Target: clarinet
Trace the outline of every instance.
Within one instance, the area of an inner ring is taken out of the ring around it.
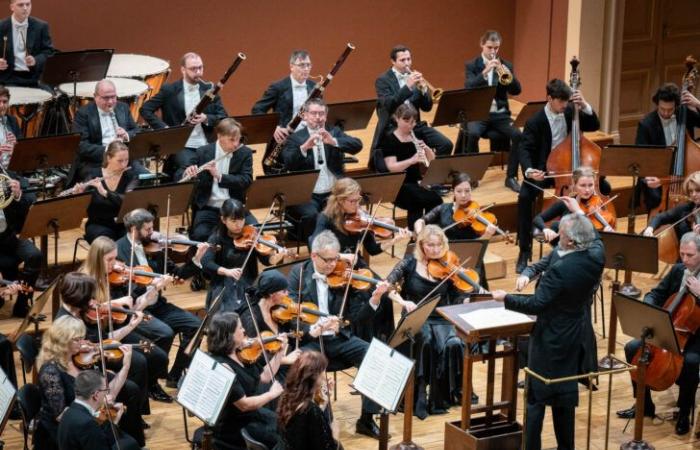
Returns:
[[[317,162],[320,166],[324,164],[323,154],[324,152],[324,148],[322,140],[318,135],[314,140],[314,151],[316,152],[317,158]]]

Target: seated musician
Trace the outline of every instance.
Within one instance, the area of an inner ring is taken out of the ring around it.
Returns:
[[[445,414],[450,407],[461,403],[463,342],[458,338],[454,327],[437,313],[433,312],[423,326],[421,334],[417,337],[413,353],[417,363],[416,372],[414,415],[424,420],[429,414]],[[387,277],[387,282],[401,285],[401,296],[405,302],[404,306],[408,313],[443,281],[430,274],[429,267],[430,260],[438,260],[446,256],[449,249],[448,239],[443,231],[436,225],[426,225],[417,236],[414,253],[406,255],[402,261],[398,262]],[[450,278],[432,294],[440,296],[439,307],[459,303],[467,298],[467,293],[458,289]],[[479,401],[474,393],[472,402]]]
[[[37,361],[38,373],[38,385],[41,391],[41,403],[34,440],[35,450],[50,450],[67,447],[59,447],[59,428],[76,395],[75,387],[76,379],[84,370],[91,373],[92,369],[82,369],[74,363],[74,357],[82,354],[80,350],[87,350],[85,342],[86,330],[84,323],[73,316],[65,315],[55,319],[50,328],[44,333]],[[127,406],[118,426],[139,444],[137,448],[144,447],[145,441],[139,405],[141,401],[139,388],[135,383],[127,379],[131,364],[132,350],[129,345],[123,345],[119,348],[124,354],[120,369],[109,382],[109,393],[111,398]],[[84,287],[83,280],[67,278],[67,283],[59,287],[73,292]],[[107,424],[106,432],[108,437],[112,435]]]
[[[291,367],[286,379],[284,391],[280,397],[277,409],[278,425],[280,432],[280,438],[281,450],[325,450],[342,448],[339,443],[339,426],[336,420],[329,420],[326,410],[328,403],[325,399],[330,389],[327,382],[326,369],[328,365],[328,359],[319,352],[308,351],[303,353]]]
[[[123,142],[116,140],[108,144],[103,156],[102,168],[92,169],[87,173],[87,181],[76,185],[73,192],[77,194],[89,189],[92,195],[91,201],[88,206],[87,213],[88,220],[85,226],[85,238],[90,244],[99,236],[108,237],[113,240],[119,239],[125,233],[123,224],[116,220],[125,194],[133,190],[139,183],[138,176],[132,168],[128,167],[129,161],[129,149]]]
[[[362,249],[373,256],[381,253],[396,243],[408,240],[411,232],[401,227],[392,237],[378,243],[375,234],[371,231],[365,234],[363,229],[359,232],[348,231],[345,225],[345,220],[350,217],[357,217],[362,214],[372,217],[360,207],[361,195],[361,187],[353,178],[340,178],[334,184],[329,199],[323,212],[317,216],[314,234],[310,239],[311,243],[315,236],[326,230],[332,231],[340,243],[341,253],[344,259],[353,260],[358,245],[362,239]],[[369,342],[374,337],[385,341],[394,330],[393,307],[391,301],[384,296],[371,324],[363,324],[353,323],[353,330],[357,336]],[[368,263],[363,256],[363,251],[357,251],[358,258],[355,268],[369,268]],[[374,218],[393,225],[390,219],[375,217]]]
[[[359,367],[368,348],[368,343],[354,335],[348,327],[341,327],[340,317],[346,317],[352,322],[364,322],[374,314],[379,306],[381,297],[389,287],[386,282],[380,282],[368,302],[356,297],[357,293],[350,291],[349,298],[343,299],[343,289],[330,289],[326,277],[332,273],[341,257],[340,244],[332,232],[324,231],[316,236],[312,243],[310,260],[295,266],[289,274],[289,295],[293,300],[314,303],[325,317],[320,317],[316,324],[306,328],[305,343],[302,350],[311,350],[318,351],[322,348],[332,367],[337,370],[351,366]],[[379,406],[363,396],[361,414],[356,424],[356,432],[378,439],[379,429],[372,416],[379,412]]]
[[[265,255],[256,250],[250,251],[251,245],[256,236],[250,236],[250,241],[246,240],[245,231],[250,230],[251,226],[245,224],[246,211],[241,202],[235,199],[228,199],[223,202],[220,210],[219,225],[209,238],[209,249],[204,253],[201,263],[204,273],[210,276],[212,281],[207,295],[206,304],[207,309],[211,306],[211,302],[225,288],[223,295],[221,308],[224,310],[241,312],[245,305],[244,295],[247,288],[253,285],[258,275],[258,262],[267,265],[278,263],[287,252],[283,247],[278,250],[271,249],[271,254]]]
[[[310,202],[289,208],[289,214],[299,219],[301,223],[301,240],[307,240],[314,229],[317,215],[322,211],[330,194],[333,184],[337,178],[342,177],[344,173],[344,154],[358,154],[362,148],[362,142],[357,138],[348,135],[336,127],[329,129],[326,125],[328,107],[322,99],[314,98],[305,102],[302,111],[302,115],[307,126],[295,132],[287,139],[282,155],[285,167],[290,171],[321,170],[312,193]]]
[[[74,118],[72,132],[80,134],[80,141],[78,151],[69,178],[69,184],[89,179],[90,173],[95,170],[99,170],[102,164],[107,147],[112,141],[117,140],[127,143],[136,135],[138,128],[131,114],[129,106],[125,103],[118,101],[116,87],[112,81],[104,79],[95,84],[94,101],[78,109]],[[129,164],[136,173],[148,173],[139,161],[133,161]]]
[[[573,92],[563,80],[553,79],[547,83],[547,105],[527,121],[519,147],[521,162],[527,181],[543,187],[552,187],[551,179],[545,178],[547,160],[551,151],[565,140],[571,129],[574,105],[580,108],[580,131],[596,131],[599,127],[599,120],[591,105],[586,102],[580,90]],[[516,273],[521,273],[531,256],[533,207],[541,191],[527,183],[523,183],[518,198],[518,234],[520,251],[516,265]],[[611,188],[607,181],[599,177],[599,192],[604,195],[609,195]]]
[[[208,328],[208,352],[220,363],[229,367],[236,375],[229,399],[230,405],[222,409],[222,414],[213,430],[214,449],[244,449],[245,445],[240,430],[245,429],[254,439],[264,444],[271,449],[276,447],[279,438],[276,425],[277,417],[269,404],[279,397],[285,388],[274,377],[286,349],[282,350],[270,358],[268,363],[245,363],[239,352],[250,342],[246,337],[246,332],[237,314],[233,312],[218,312],[212,318]]]
[[[494,130],[505,137],[511,142],[505,182],[505,186],[518,193],[520,187],[517,181],[519,158],[518,147],[522,133],[512,125],[511,115],[508,102],[508,95],[517,95],[521,93],[521,85],[514,73],[512,63],[497,56],[502,40],[500,33],[493,30],[488,30],[480,38],[481,54],[474,59],[465,63],[465,89],[476,89],[491,86],[496,86],[496,93],[490,111],[488,121],[471,121],[467,123],[467,152],[476,154],[479,150],[478,144],[480,138],[484,136],[488,130]],[[500,83],[498,70],[510,72],[513,80],[507,84]]]
[[[225,118],[218,123],[215,128],[217,136],[215,143],[205,145],[197,149],[196,156],[184,173],[185,179],[196,179],[197,183],[193,201],[194,217],[190,237],[196,241],[206,241],[220,221],[219,215],[221,207],[225,200],[233,198],[244,204],[247,190],[253,181],[252,150],[241,143],[241,125],[235,119]],[[248,213],[248,223],[255,223],[254,217]],[[206,167],[197,175],[198,167]]]
[[[604,269],[605,255],[603,245],[590,221],[581,213],[564,215],[560,223],[560,234],[559,249],[549,260],[549,265],[532,296],[511,295],[502,290],[493,290],[492,295],[496,301],[504,301],[506,309],[537,316],[537,320],[530,335],[528,362],[527,366],[541,376],[551,379],[574,376],[585,373],[591,347],[588,340],[590,331],[590,306],[591,298],[600,281]],[[541,437],[546,405],[551,407],[558,449],[574,450],[575,446],[575,409],[578,404],[578,387],[576,381],[546,385],[534,377],[529,377],[525,450],[541,450]]]
[[[659,229],[661,226],[674,224],[674,230],[677,236],[682,236],[689,231],[700,232],[700,209],[697,213],[693,214],[694,209],[700,208],[700,171],[692,173],[686,177],[682,185],[683,194],[687,197],[689,201],[683,202],[674,207],[652,217],[648,225],[643,231],[643,235],[648,236],[654,236],[654,231]]]
[[[136,209],[126,214],[123,219],[126,230],[126,235],[117,241],[117,259],[129,263],[131,259],[133,246],[133,260],[135,265],[147,266],[156,273],[163,274],[168,274],[180,279],[186,279],[192,276],[198,269],[202,256],[208,247],[206,243],[198,244],[196,253],[192,260],[177,268],[170,258],[165,263],[162,252],[147,255],[144,249],[145,245],[164,237],[153,229],[154,216],[144,209]],[[181,340],[176,358],[166,379],[166,387],[176,387],[184,369],[188,363],[188,357],[183,353],[189,341],[197,330],[201,322],[196,316],[167,301],[166,297],[159,293],[158,298],[154,304],[145,308],[147,312],[169,326],[173,332],[181,336]],[[137,296],[141,294],[140,287],[134,290]]]
[[[4,38],[4,51],[0,59],[0,83],[13,86],[37,86],[47,58],[55,52],[53,47],[48,24],[44,21],[31,16],[32,0],[10,0],[9,5],[13,15],[0,21],[0,36]]]
[[[397,207],[407,210],[408,229],[414,230],[414,223],[426,212],[442,204],[442,198],[434,191],[428,190],[419,184],[423,176],[422,171],[435,157],[435,151],[425,142],[421,140],[420,129],[416,134],[418,140],[416,145],[412,139],[412,134],[415,129],[418,118],[418,111],[410,104],[401,104],[395,111],[394,115],[397,125],[393,131],[383,136],[379,145],[383,154],[383,162],[389,172],[407,172],[403,184],[394,202]]]
[[[105,380],[100,372],[92,371],[86,371],[77,376],[74,384],[75,398],[62,415],[58,430],[58,446],[60,450],[66,449],[83,450],[137,450],[142,448],[131,436],[119,432],[116,439],[108,423],[101,426],[95,421],[95,416],[108,399],[112,389],[105,389]],[[118,410],[114,422],[124,421],[125,407],[117,403]]]
[[[212,85],[203,80],[204,66],[201,58],[197,53],[187,52],[180,60],[182,79],[162,86],[159,92],[144,103],[140,109],[140,114],[152,129],[159,129],[182,125]],[[179,180],[187,167],[195,163],[198,148],[207,144],[218,122],[228,116],[220,97],[216,96],[212,102],[206,107],[202,113],[191,118],[188,123],[194,127],[183,149],[166,162],[164,170],[175,180]],[[159,109],[161,113],[161,117],[155,114]]]
[[[421,121],[419,110],[427,112],[433,108],[433,101],[431,93],[423,76],[420,72],[411,70],[412,62],[412,57],[410,49],[402,45],[398,45],[392,48],[390,55],[392,67],[377,78],[375,82],[375,88],[377,96],[377,109],[378,121],[372,141],[372,151],[378,148],[383,149],[381,143],[384,138],[393,131],[396,126],[397,108],[403,104],[409,104],[413,106],[416,112],[415,119],[415,133],[438,155],[449,155],[452,151],[453,143],[441,133],[428,125],[426,121]],[[383,171],[381,161],[375,161],[372,156],[369,163],[374,165],[377,170]]]
[[[692,232],[688,232],[681,236],[679,250],[681,262],[675,264],[657,286],[644,296],[644,302],[663,308],[666,301],[677,294],[690,295],[696,300],[700,295],[700,281],[697,276],[700,269],[700,235]],[[700,340],[697,332],[688,333],[688,339],[682,351],[683,355],[683,362],[681,371],[676,383],[679,387],[677,405],[679,409],[675,429],[676,435],[684,435],[690,431],[690,414],[695,402],[695,396],[699,381],[700,351]],[[641,347],[641,342],[638,338],[626,343],[624,350],[629,363]],[[645,390],[644,416],[653,418],[655,414],[655,406],[652,400],[649,386]],[[636,412],[634,406],[629,409],[618,411],[617,415],[622,418],[633,418]],[[633,381],[633,395],[636,391],[636,387]]]
[[[690,136],[694,136],[694,128],[700,126],[700,101],[685,89],[681,95],[677,85],[673,83],[664,83],[653,95],[652,100],[656,106],[655,110],[647,114],[638,124],[636,136],[635,145],[649,145],[670,146],[675,145],[678,137],[678,110],[681,105],[687,105],[686,128]],[[661,182],[658,177],[646,177],[639,182],[638,189],[642,188],[641,191],[647,210],[651,210],[657,207],[661,201]]]

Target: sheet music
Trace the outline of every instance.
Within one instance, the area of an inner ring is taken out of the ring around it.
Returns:
[[[232,370],[217,362],[210,356],[201,350],[197,350],[189,367],[177,397],[178,403],[211,426],[215,425],[227,399],[236,375]]]
[[[395,412],[415,362],[375,338],[371,343],[354,379],[353,386],[358,391],[378,404],[388,411]]]
[[[486,308],[474,310],[467,313],[458,314],[460,318],[475,329],[485,329],[511,325],[525,324],[535,322],[532,318],[524,314],[506,309],[504,306],[498,308]]]
[[[16,389],[8,378],[4,371],[0,367],[0,424],[4,423],[5,419],[9,413],[14,398],[16,394]]]

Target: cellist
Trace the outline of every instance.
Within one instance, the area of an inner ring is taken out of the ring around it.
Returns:
[[[681,237],[679,251],[682,262],[675,264],[659,284],[644,297],[644,302],[656,305],[661,307],[670,297],[679,292],[683,288],[697,300],[700,295],[700,280],[697,275],[700,270],[700,235],[689,231]],[[695,332],[689,338],[683,350],[683,363],[681,372],[676,382],[679,386],[677,405],[679,409],[675,430],[676,434],[681,435],[688,433],[690,426],[690,412],[695,400],[695,394],[698,386],[699,378],[698,371],[700,367],[700,340]],[[640,339],[634,339],[626,344],[624,349],[627,361],[630,362],[639,349],[641,344]],[[649,388],[646,388],[643,414],[648,417],[655,417],[655,406],[652,400]],[[621,418],[633,418],[635,414],[635,406],[628,409],[617,411],[617,415]]]

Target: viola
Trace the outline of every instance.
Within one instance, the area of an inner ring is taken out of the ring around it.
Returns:
[[[111,339],[106,339],[102,341],[102,348],[104,353],[105,361],[109,363],[118,363],[122,361],[124,355],[122,351],[119,347],[123,345],[128,345],[133,348],[141,348],[144,352],[148,353],[154,348],[154,344],[149,341],[143,340],[138,344],[123,344],[118,341]],[[100,363],[101,359],[99,345],[94,343],[86,343],[81,346],[81,350],[72,357],[73,363],[79,368],[85,370],[89,369]]]
[[[479,274],[473,269],[460,267],[459,257],[453,251],[448,251],[442,258],[436,259],[431,259],[428,263],[428,274],[434,278],[441,280],[449,276],[453,284],[458,290],[464,293],[475,292],[479,292],[482,288],[479,283]]]
[[[513,240],[509,233],[504,231],[497,226],[497,218],[493,213],[487,212],[475,201],[471,201],[464,207],[457,207],[453,214],[453,219],[456,225],[461,228],[471,227],[474,232],[481,236],[484,234],[489,226],[494,226],[497,233],[505,237],[507,241],[512,244]]]
[[[260,255],[267,256],[274,254],[284,254],[286,249],[277,243],[277,240],[275,236],[271,234],[263,233],[255,227],[251,225],[245,225],[240,236],[234,239],[234,245],[237,249],[244,250],[249,250],[254,241],[255,243],[255,249]]]
[[[349,265],[346,261],[338,260],[335,269],[327,277],[327,283],[330,288],[341,288],[347,285],[348,281],[354,289],[359,290],[366,291],[372,286],[385,280],[374,278],[372,271],[368,268],[364,268],[349,270]]]
[[[108,422],[108,421],[113,422],[117,419],[120,409],[113,404],[108,404],[106,403],[101,406],[99,410],[99,415],[95,418],[98,424],[102,425]],[[126,413],[126,406],[122,404],[121,409]]]
[[[137,313],[129,309],[113,306],[109,307],[106,303],[99,306],[99,311],[97,311],[93,308],[88,309],[83,315],[83,319],[90,324],[97,324],[99,316],[100,323],[106,325],[111,311],[112,321],[117,324],[123,324],[129,317]],[[150,314],[143,312],[143,320],[148,321],[153,317]]]
[[[25,283],[27,282],[21,281],[23,282],[14,281],[10,280],[0,279],[0,286],[10,286],[16,284],[20,285],[20,292],[26,293],[28,294],[33,292],[33,288],[30,286]]]
[[[386,218],[373,218],[365,212],[361,210],[358,210],[357,214],[347,215],[344,220],[343,227],[348,234],[356,234],[363,233],[365,229],[369,229],[377,238],[386,239],[393,237],[393,233],[400,232],[401,228],[397,227],[394,223],[392,219]]]
[[[616,219],[616,215],[613,204],[605,197],[594,193],[585,204],[580,198],[577,198],[579,206],[580,206],[584,214],[590,219],[596,230],[602,230],[608,227],[615,229]]]
[[[237,355],[244,363],[251,364],[256,362],[262,354],[263,349],[269,353],[274,354],[280,351],[283,343],[281,339],[282,336],[294,337],[301,336],[303,333],[292,332],[276,334],[269,331],[263,331],[260,338],[250,338],[245,341],[242,346],[237,349],[236,350]]]

